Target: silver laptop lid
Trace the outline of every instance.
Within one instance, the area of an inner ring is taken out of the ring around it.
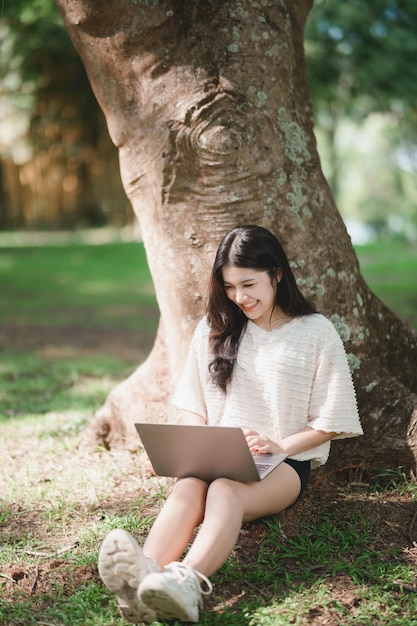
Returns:
[[[263,478],[286,458],[286,454],[276,455],[264,455],[255,458],[265,465],[270,466],[260,476],[242,430],[235,427],[207,426],[167,424],[136,423],[136,428],[156,474],[163,476],[181,477],[194,476],[209,482],[217,478],[224,477],[243,482],[249,482],[258,481]]]

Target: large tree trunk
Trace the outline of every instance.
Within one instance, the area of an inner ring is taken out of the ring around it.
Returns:
[[[192,331],[203,312],[209,268],[221,236],[236,224],[255,223],[271,228],[283,242],[305,296],[315,299],[320,310],[332,319],[345,342],[356,386],[366,436],[334,445],[330,463],[362,462],[371,467],[415,467],[417,455],[417,335],[391,312],[370,291],[363,281],[351,242],[322,173],[313,132],[313,116],[305,74],[302,31],[312,2],[307,0],[164,0],[146,3],[123,0],[56,0],[74,43],[83,60],[97,98],[105,114],[112,139],[119,149],[123,184],[139,220],[163,322],[150,359],[114,391],[92,421],[91,432],[111,447],[137,445],[132,426],[134,419],[165,419],[172,416],[167,399],[183,365]]]

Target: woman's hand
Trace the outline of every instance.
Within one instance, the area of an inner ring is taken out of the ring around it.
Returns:
[[[260,454],[258,455],[274,453],[272,454],[282,453],[283,449],[279,445],[278,443],[273,441],[269,438],[255,431],[249,430],[251,431],[244,431],[244,432],[248,446],[252,454]]]
[[[332,439],[338,433],[332,432],[327,432],[313,429],[309,427],[305,427],[304,429],[277,442],[272,441],[272,440],[256,431],[249,430],[244,432],[249,448],[253,454],[284,453],[290,456],[296,454],[312,449]]]

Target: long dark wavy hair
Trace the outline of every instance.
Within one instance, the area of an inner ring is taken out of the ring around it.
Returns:
[[[235,228],[225,235],[217,251],[210,279],[207,307],[207,318],[210,329],[209,341],[213,359],[209,366],[212,381],[225,392],[231,379],[241,337],[248,320],[243,311],[226,296],[222,272],[224,267],[231,266],[265,271],[270,275],[272,285],[276,279],[277,270],[281,268],[282,276],[276,294],[276,304],[280,306],[283,312],[292,317],[308,315],[316,312],[316,308],[302,294],[298,287],[285,253],[278,239],[268,230],[259,226],[248,225]]]

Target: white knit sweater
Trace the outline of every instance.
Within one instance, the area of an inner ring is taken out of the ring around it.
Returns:
[[[331,322],[319,313],[293,319],[280,328],[268,332],[249,320],[240,344],[232,379],[225,394],[212,382],[208,367],[212,359],[208,344],[209,327],[205,317],[200,321],[193,337],[185,369],[173,399],[173,405],[200,415],[211,425],[238,426],[244,429],[253,429],[275,441],[297,432],[307,426],[319,430],[338,433],[337,438],[353,437],[363,434],[358,414],[353,384],[342,342]],[[293,456],[296,460],[310,460],[313,468],[325,463],[329,455],[330,441],[313,449]]]

